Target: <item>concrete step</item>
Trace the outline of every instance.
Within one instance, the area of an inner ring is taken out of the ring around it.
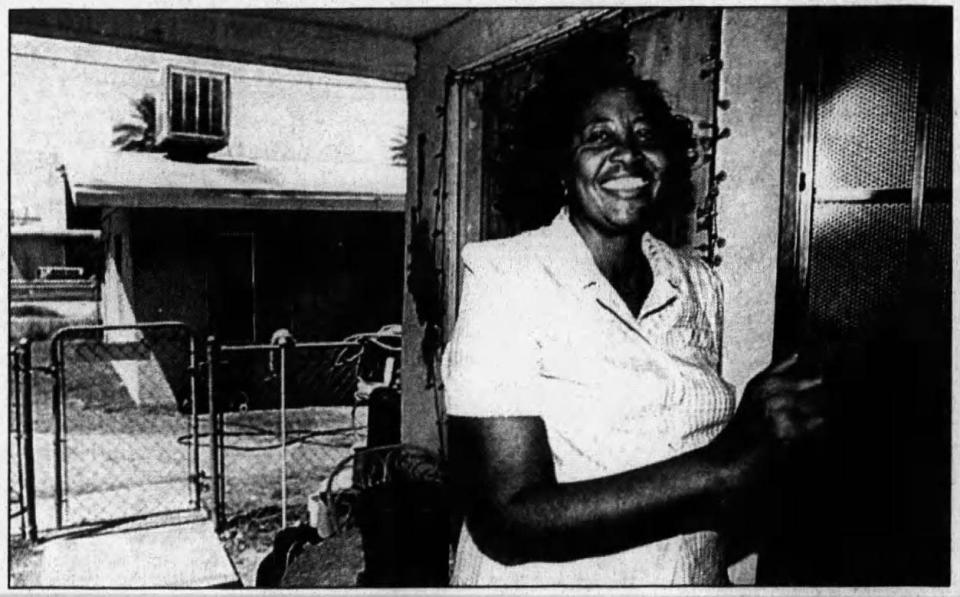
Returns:
[[[189,588],[241,587],[239,576],[215,532],[212,520],[194,520],[152,527],[143,520],[135,527],[89,535],[66,535],[44,543],[37,586],[56,588]]]

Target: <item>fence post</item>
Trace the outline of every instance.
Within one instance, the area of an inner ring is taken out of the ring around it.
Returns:
[[[287,483],[286,460],[286,448],[287,444],[286,431],[286,401],[287,387],[286,366],[289,347],[292,343],[292,338],[288,335],[284,335],[279,339],[280,359],[280,403],[281,449],[281,528],[287,528]]]
[[[191,415],[191,460],[195,500],[194,504],[196,509],[202,508],[200,465],[199,448],[199,421],[197,399],[197,382],[198,372],[196,337],[192,331],[188,330],[189,346],[190,391]]]
[[[222,504],[222,496],[220,490],[220,485],[219,432],[217,422],[217,416],[215,392],[216,365],[219,359],[219,349],[215,335],[210,335],[207,339],[206,353],[207,359],[208,412],[209,424],[210,446],[211,487],[213,498],[215,529],[219,533],[223,527]]]
[[[13,377],[14,388],[11,397],[14,406],[15,428],[16,461],[17,467],[17,492],[20,509],[20,538],[26,538],[26,506],[24,488],[22,424],[21,405],[21,385],[20,350],[19,345],[10,350],[9,356],[10,372]],[[12,451],[13,447],[8,441],[8,445]]]
[[[56,529],[62,528],[63,524],[64,490],[62,445],[63,441],[63,419],[61,411],[62,403],[61,399],[62,387],[61,381],[62,351],[57,349],[60,344],[59,339],[55,336],[50,345],[50,363],[52,374],[52,380],[51,401],[54,426],[53,442],[54,464],[55,514]]]
[[[25,495],[28,539],[32,542],[36,542],[38,537],[36,513],[33,437],[33,408],[32,393],[33,385],[32,362],[32,342],[25,338],[20,340],[20,368],[23,374],[22,396],[23,400],[23,452]]]

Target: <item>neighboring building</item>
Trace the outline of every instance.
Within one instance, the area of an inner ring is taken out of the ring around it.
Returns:
[[[201,335],[213,333],[230,342],[265,342],[278,327],[288,327],[299,339],[334,339],[400,321],[402,300],[404,168],[392,164],[390,147],[406,128],[406,105],[403,85],[375,80],[233,63],[14,34],[11,43],[11,122],[12,212],[27,223],[14,231],[11,242],[12,276],[31,278],[40,266],[79,265],[99,282],[102,322],[113,325],[166,320],[185,321]],[[192,71],[224,73],[230,87],[221,89],[222,140],[208,160],[192,163],[167,159],[162,152],[109,152],[115,124],[138,123],[131,103],[149,93],[156,99],[158,118],[153,134],[169,132],[167,69],[172,66]]]
[[[377,178],[376,172],[344,171],[335,164],[243,163],[216,160],[205,163],[176,162],[158,153],[107,152],[68,159],[65,171],[74,204],[79,208],[102,210],[104,260],[102,303],[103,321],[108,324],[129,324],[152,321],[183,321],[202,335],[214,333],[227,343],[267,342],[276,328],[287,328],[301,340],[337,339],[398,320],[402,297],[403,195],[391,192],[389,177]]]
[[[11,206],[8,254],[11,302],[21,307],[38,307],[29,312],[53,314],[87,322],[99,320],[98,300],[103,267],[100,251],[100,232],[95,221],[82,221],[72,218],[73,227],[67,228],[67,205],[69,200],[60,169],[52,167],[56,157],[47,152],[31,151],[27,148],[16,152],[19,157],[11,174]],[[41,171],[38,167],[39,163],[48,166]]]

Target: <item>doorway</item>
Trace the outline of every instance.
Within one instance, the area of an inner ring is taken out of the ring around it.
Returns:
[[[950,472],[950,360],[952,72],[951,8],[936,7],[791,8],[788,32],[781,228],[774,345],[780,357],[797,350],[822,364],[833,417],[817,456],[799,464],[773,486],[780,511],[770,516],[757,574],[759,584],[822,585],[937,585],[949,582]]]
[[[215,237],[213,249],[210,276],[209,310],[213,332],[223,342],[229,344],[255,342],[256,338],[257,321],[256,312],[256,252],[255,237],[252,232],[238,232],[234,233],[220,233]]]

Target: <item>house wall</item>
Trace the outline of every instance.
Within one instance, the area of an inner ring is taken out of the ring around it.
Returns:
[[[730,109],[718,113],[719,126],[731,128],[731,137],[720,141],[717,151],[717,169],[727,172],[727,179],[721,184],[718,202],[718,230],[727,242],[721,253],[723,261],[717,270],[724,284],[724,324],[722,373],[725,379],[736,386],[738,398],[748,380],[770,362],[773,342],[780,207],[785,52],[787,27],[787,8],[727,9],[723,14],[721,53],[724,66],[721,72],[720,97],[730,101]],[[734,584],[752,584],[756,577],[756,556],[751,554],[730,568],[729,574]]]
[[[107,325],[130,325],[136,322],[133,306],[135,301],[133,270],[133,262],[131,254],[131,211],[126,209],[117,209],[110,212],[103,220],[104,259],[105,263],[103,283],[101,294],[101,306],[103,323]]]
[[[731,129],[730,138],[720,141],[717,153],[717,169],[727,172],[727,179],[721,184],[718,202],[718,229],[727,242],[721,252],[723,261],[718,270],[725,287],[723,355],[723,374],[726,379],[737,386],[739,395],[747,381],[770,362],[772,351],[779,222],[782,149],[785,52],[787,27],[787,8],[729,9],[724,11],[722,48],[721,97],[730,101],[730,108],[719,113],[719,125]]]

